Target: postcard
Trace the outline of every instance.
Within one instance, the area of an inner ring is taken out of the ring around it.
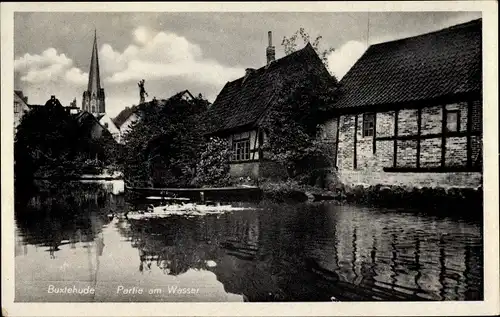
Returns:
[[[467,2],[390,2],[100,3],[2,3],[2,311],[5,316],[102,316],[175,315],[195,316],[478,315],[499,313],[498,230],[498,61],[497,5],[491,1]]]

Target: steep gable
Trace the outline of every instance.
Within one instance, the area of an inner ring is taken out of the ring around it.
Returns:
[[[274,104],[274,98],[277,92],[278,86],[278,81],[290,78],[298,82],[310,72],[333,84],[337,83],[335,78],[328,73],[328,71],[310,44],[307,44],[304,48],[275,61],[268,65],[255,70],[251,70],[247,75],[226,84],[208,111],[208,116],[213,122],[213,128],[209,133],[218,133],[248,126],[254,125],[270,106],[271,108]]]

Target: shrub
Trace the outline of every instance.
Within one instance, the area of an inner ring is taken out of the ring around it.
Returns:
[[[230,166],[230,161],[232,153],[227,140],[215,137],[212,137],[206,144],[204,149],[201,154],[196,167],[196,174],[193,183],[198,186],[225,186],[229,184],[230,180],[229,174]]]

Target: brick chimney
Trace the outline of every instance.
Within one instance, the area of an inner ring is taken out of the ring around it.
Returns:
[[[270,30],[268,33],[268,46],[266,50],[267,64],[268,65],[275,60],[275,48],[272,44],[272,33]]]

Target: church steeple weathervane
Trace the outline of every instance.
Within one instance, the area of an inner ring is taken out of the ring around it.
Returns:
[[[94,30],[94,40],[92,50],[88,84],[87,90],[83,93],[82,108],[84,111],[88,111],[96,116],[105,113],[105,97],[104,90],[101,86],[100,79],[100,74],[98,52],[97,37],[97,33],[95,28]]]

